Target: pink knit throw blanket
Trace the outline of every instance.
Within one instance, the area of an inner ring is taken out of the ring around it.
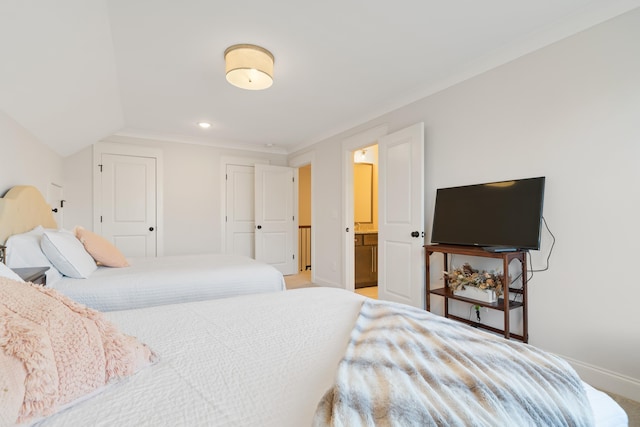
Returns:
[[[4,352],[3,356],[19,360],[23,364],[24,386],[10,389],[6,385],[1,399],[7,402],[22,401],[15,422],[24,422],[31,418],[49,415],[61,407],[119,378],[128,376],[150,363],[153,353],[136,339],[117,330],[115,326],[103,318],[102,314],[72,301],[53,290],[0,277],[0,351]],[[16,375],[15,368],[10,372],[3,372],[7,367],[0,366],[0,376]],[[11,408],[2,408],[0,403],[0,411],[11,413]],[[12,392],[24,394],[23,398],[12,396]]]

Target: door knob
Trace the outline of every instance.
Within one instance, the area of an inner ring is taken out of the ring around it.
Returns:
[[[54,208],[53,207],[52,212],[57,213],[58,212],[58,208]]]
[[[261,225],[256,225],[258,226],[255,228],[260,229],[263,227]]]
[[[149,227],[149,231],[154,231],[154,227]]]
[[[417,231],[413,231],[411,234],[412,237],[416,238],[420,236],[420,233]]]

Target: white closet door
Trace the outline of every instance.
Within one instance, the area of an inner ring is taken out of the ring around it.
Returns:
[[[59,185],[54,183],[50,183],[48,189],[48,202],[52,208],[53,216],[57,224],[58,228],[64,228],[63,219],[63,187]]]
[[[116,245],[125,256],[138,257],[156,257],[156,158],[111,154],[103,153],[101,157],[102,172],[101,177],[101,204],[102,208],[101,221],[101,234]]]
[[[226,234],[225,238],[226,246],[225,253],[244,255],[253,258],[255,257],[255,189],[254,191],[255,181],[254,166],[236,165],[228,164],[226,170]]]
[[[255,164],[255,258],[272,265],[277,268],[284,274],[294,274],[296,270],[296,264],[294,244],[295,231],[294,204],[295,195],[294,178],[296,172],[295,168]]]

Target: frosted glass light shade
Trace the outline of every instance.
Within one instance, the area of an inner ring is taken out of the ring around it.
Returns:
[[[226,80],[233,85],[244,89],[255,90],[260,90],[265,89],[271,86],[273,82],[273,72],[274,56],[267,50],[258,46],[246,44],[238,44],[230,47],[226,49],[224,54],[226,67]]]

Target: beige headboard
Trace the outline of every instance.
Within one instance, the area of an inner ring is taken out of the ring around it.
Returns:
[[[30,230],[39,225],[41,225],[46,228],[58,228],[52,213],[51,206],[47,204],[44,198],[37,188],[30,186],[15,186],[8,191],[3,198],[0,198],[0,244],[4,243],[9,236],[25,232]]]

